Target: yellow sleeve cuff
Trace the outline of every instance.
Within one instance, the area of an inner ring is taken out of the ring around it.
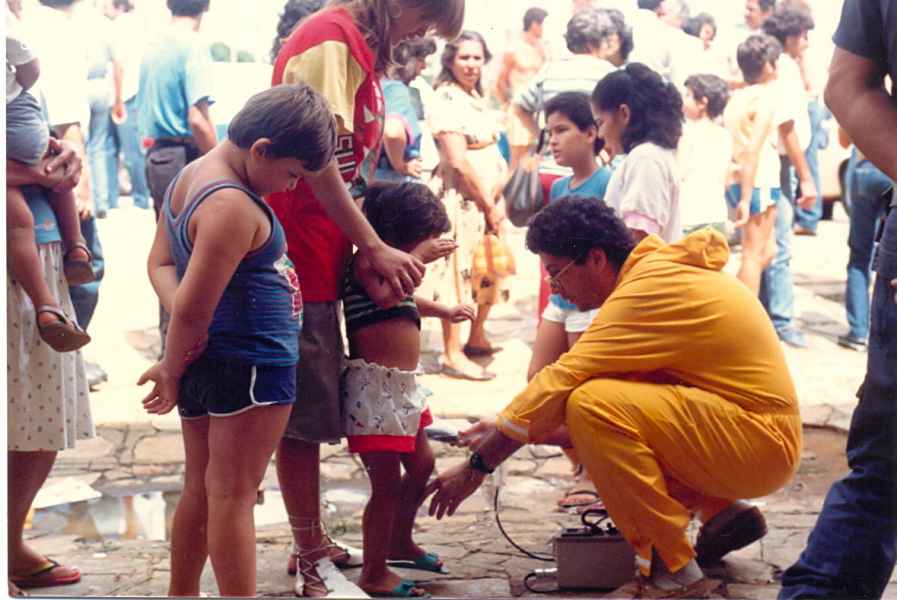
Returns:
[[[529,434],[529,423],[509,415],[507,409],[499,414],[496,423],[497,429],[504,435],[520,443],[525,444],[530,443]]]

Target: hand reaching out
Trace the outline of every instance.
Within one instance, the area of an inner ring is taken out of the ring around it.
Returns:
[[[447,320],[453,323],[461,323],[465,321],[474,321],[476,314],[476,308],[470,304],[461,304],[448,309]]]
[[[424,264],[428,264],[442,258],[449,256],[457,249],[458,245],[455,241],[443,238],[431,238],[419,244],[419,245],[410,253],[420,259]]]
[[[137,383],[140,387],[150,381],[154,382],[154,386],[151,392],[143,399],[142,403],[147,413],[161,415],[169,412],[175,407],[177,403],[180,378],[172,376],[162,362],[157,362],[141,376]]]
[[[495,429],[495,418],[483,418],[464,431],[459,432],[459,439],[456,445],[462,447],[477,449],[485,438]]]

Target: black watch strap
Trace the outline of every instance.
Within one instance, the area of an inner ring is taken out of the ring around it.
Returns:
[[[482,473],[486,474],[490,474],[494,472],[495,468],[489,468],[485,463],[481,455],[477,452],[473,452],[469,459],[469,466],[473,469]]]

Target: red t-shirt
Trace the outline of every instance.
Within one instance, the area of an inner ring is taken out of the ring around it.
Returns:
[[[338,123],[338,137],[336,157],[343,179],[348,186],[359,176],[366,177],[375,164],[382,135],[384,107],[382,91],[374,67],[374,56],[363,36],[347,11],[343,9],[327,9],[305,20],[292,34],[281,50],[275,63],[272,84],[304,82],[327,98]],[[337,300],[351,246],[350,242],[316,199],[308,183],[301,180],[295,190],[270,195],[268,201],[286,231],[289,255],[298,273],[305,302],[327,302]]]

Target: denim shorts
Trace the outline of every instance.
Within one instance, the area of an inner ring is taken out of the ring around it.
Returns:
[[[781,188],[777,187],[767,188],[754,187],[750,202],[750,215],[752,216],[765,212],[769,207],[777,205],[782,198]],[[741,198],[741,185],[736,183],[731,186],[727,194],[727,198],[732,208],[736,208]]]
[[[296,388],[296,366],[276,366],[258,365],[226,359],[214,358],[203,355],[187,369],[181,381],[178,400],[178,410],[182,419],[195,419],[210,416],[222,417],[235,415],[257,407],[284,405],[291,405],[295,402]]]

